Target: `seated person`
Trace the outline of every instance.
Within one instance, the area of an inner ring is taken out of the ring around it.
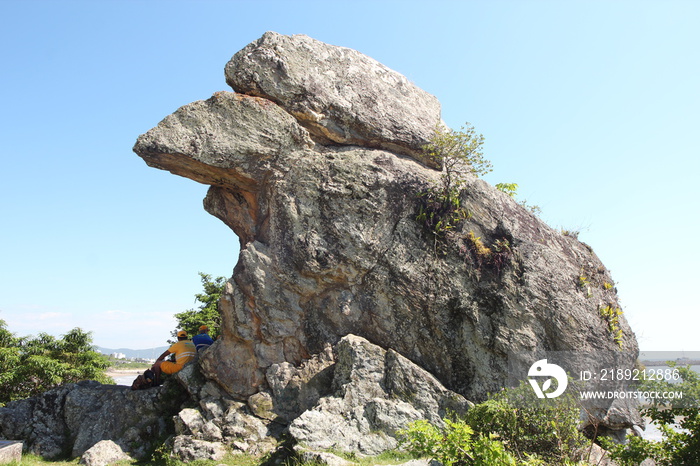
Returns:
[[[207,348],[213,344],[213,340],[208,334],[209,330],[206,325],[202,325],[199,329],[199,333],[193,337],[192,341],[196,348],[198,352]]]
[[[161,378],[161,373],[170,374],[174,374],[181,370],[187,362],[193,359],[196,355],[196,349],[192,341],[188,340],[188,336],[186,331],[182,330],[177,333],[178,342],[175,343],[158,358],[152,368],[156,376],[156,380],[159,385]],[[171,354],[175,354],[175,362],[167,361],[164,359]]]

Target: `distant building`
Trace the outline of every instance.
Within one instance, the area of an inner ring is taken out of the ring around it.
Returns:
[[[131,361],[139,363],[147,363],[151,364],[155,363],[155,358],[131,358]]]
[[[126,355],[123,353],[116,353],[116,352],[110,354],[110,357],[116,359],[126,359]]]

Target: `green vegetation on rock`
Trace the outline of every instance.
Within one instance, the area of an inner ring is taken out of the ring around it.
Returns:
[[[465,178],[469,174],[478,176],[491,172],[491,163],[483,157],[483,152],[482,148],[484,141],[483,135],[475,133],[474,127],[467,123],[460,131],[451,130],[440,126],[436,127],[430,143],[424,146],[424,150],[430,160],[437,166],[443,167],[443,171],[438,182],[418,194],[420,203],[416,220],[424,226],[435,238],[436,251],[440,240],[444,241],[448,233],[455,229],[462,221],[469,217],[469,212],[461,205],[461,193]]]

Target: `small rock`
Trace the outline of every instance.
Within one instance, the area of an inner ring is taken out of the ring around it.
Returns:
[[[226,454],[226,450],[223,444],[219,442],[210,442],[202,440],[198,440],[190,436],[185,435],[181,435],[174,438],[173,445],[172,455],[184,462],[199,460],[209,460],[220,461]]]
[[[131,460],[131,457],[124,452],[121,447],[111,440],[102,440],[94,445],[83,454],[78,464],[83,464],[89,466],[106,466],[120,461]]]
[[[350,461],[344,459],[334,454],[327,452],[323,452],[308,450],[295,445],[294,450],[303,465],[307,463],[330,466],[350,466],[354,464]]]
[[[23,442],[19,441],[0,440],[0,463],[8,463],[13,461],[20,465],[22,456]]]
[[[205,422],[205,420],[202,415],[197,409],[187,408],[180,411],[174,418],[176,432],[181,435],[195,435],[200,433]]]
[[[248,398],[248,405],[253,414],[263,419],[273,420],[278,416],[273,412],[274,406],[272,397],[268,391],[261,391]]]

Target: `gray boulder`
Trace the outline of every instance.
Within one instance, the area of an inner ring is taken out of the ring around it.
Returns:
[[[167,419],[178,411],[180,405],[184,400],[183,391],[176,386],[137,391],[122,386],[102,385],[96,382],[82,382],[66,385],[50,390],[39,396],[9,403],[0,410],[0,437],[24,439],[27,451],[48,458],[58,458],[64,456],[79,457],[103,439],[111,440],[126,450],[135,458],[144,458],[158,439],[162,439],[169,433]]]
[[[223,444],[219,442],[211,442],[197,439],[191,436],[183,435],[178,435],[173,441],[172,456],[184,462],[189,462],[197,460],[212,460],[217,461],[222,459],[226,454],[226,450]]]
[[[286,36],[267,31],[263,36],[234,55],[225,68],[226,81],[236,92],[263,97],[278,104],[296,118],[319,142],[381,148],[408,155],[429,164],[422,151],[440,121],[440,105],[437,99],[411,83],[407,78],[355,50],[329,45],[304,35]]]
[[[105,466],[122,461],[128,461],[133,459],[123,451],[119,445],[110,440],[102,440],[94,445],[82,454],[79,464],[83,464],[89,466]]]
[[[397,432],[413,421],[425,419],[440,426],[449,412],[459,415],[465,413],[471,404],[460,395],[446,389],[431,375],[392,350],[386,350],[360,337],[349,335],[340,340],[336,348],[337,356],[332,384],[334,393],[319,399],[315,406],[304,412],[290,423],[289,432],[296,442],[313,450],[338,450],[373,455],[398,447]]]

